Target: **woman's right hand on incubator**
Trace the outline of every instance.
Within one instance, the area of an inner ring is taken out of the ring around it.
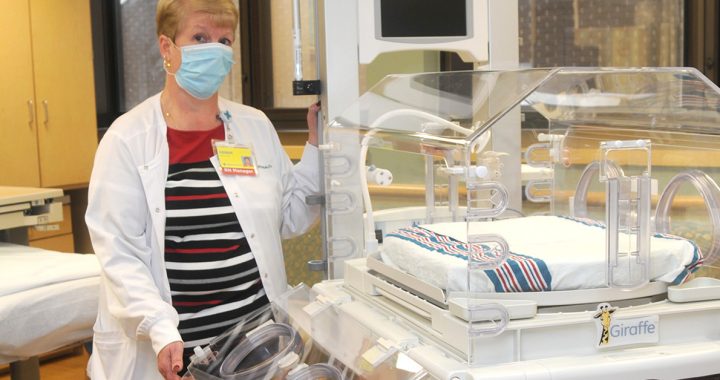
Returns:
[[[317,146],[318,143],[317,128],[318,113],[321,107],[320,101],[312,104],[308,107],[308,111],[306,116],[308,128],[308,142],[312,145]]]
[[[176,341],[165,346],[158,354],[157,360],[158,364],[158,370],[165,380],[180,380],[178,373],[183,367],[183,343],[180,341]]]

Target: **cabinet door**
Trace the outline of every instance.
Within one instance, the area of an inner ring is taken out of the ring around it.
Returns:
[[[20,185],[36,187],[40,185],[36,131],[33,84],[32,60],[29,19],[29,9],[27,1],[3,1],[0,13],[0,70],[0,185]]]
[[[41,185],[45,187],[65,187],[86,184],[89,180],[97,139],[90,12],[89,0],[30,0],[30,13],[37,116],[38,120],[38,146],[39,150]]]

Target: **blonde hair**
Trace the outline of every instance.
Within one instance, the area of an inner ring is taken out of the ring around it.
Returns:
[[[237,28],[239,20],[239,12],[233,0],[159,0],[157,5],[156,18],[156,30],[157,36],[164,35],[168,37],[174,41],[177,32],[181,24],[189,14],[196,12],[200,12],[209,14],[216,25],[223,27],[231,27],[234,32]]]

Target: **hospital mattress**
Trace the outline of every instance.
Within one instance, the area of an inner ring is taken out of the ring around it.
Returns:
[[[527,292],[538,291],[592,289],[606,287],[607,260],[605,250],[605,226],[597,221],[557,216],[532,216],[528,217],[485,222],[472,222],[469,228],[472,234],[496,234],[502,236],[508,243],[510,255],[504,263],[496,268],[472,270],[470,287],[472,292]],[[381,255],[383,261],[430,284],[449,291],[466,291],[468,287],[468,265],[467,222],[454,223],[442,223],[403,228],[388,234],[384,237]],[[675,284],[681,283],[702,264],[702,255],[699,249],[692,241],[665,234],[655,234],[651,239],[649,276],[651,280]],[[472,249],[475,261],[491,261],[495,255],[488,245],[483,244]]]
[[[96,258],[92,255],[70,254],[4,243],[0,243],[0,266],[3,272],[0,290],[0,363],[7,363],[42,354],[71,344],[88,340],[92,337],[92,328],[97,313],[98,293],[100,269]]]

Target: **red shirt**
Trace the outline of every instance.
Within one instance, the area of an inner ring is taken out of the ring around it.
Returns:
[[[208,160],[214,154],[211,142],[213,139],[224,140],[225,136],[224,129],[223,123],[212,129],[204,131],[186,131],[169,128],[167,128],[167,138],[169,146],[169,164],[199,162]]]

